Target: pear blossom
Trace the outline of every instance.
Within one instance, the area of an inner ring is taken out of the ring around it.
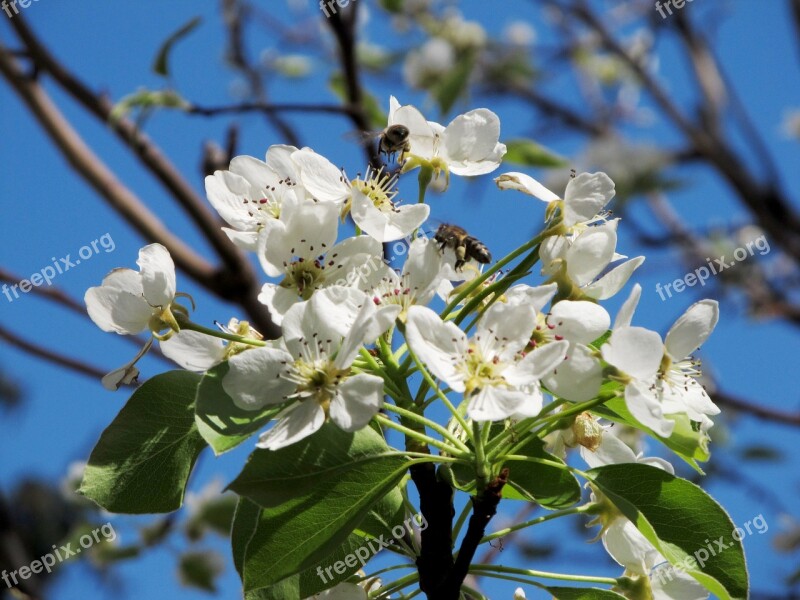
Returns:
[[[398,318],[405,321],[408,308],[413,305],[427,305],[432,299],[436,293],[442,276],[442,258],[435,243],[422,237],[415,239],[409,246],[407,257],[400,275],[393,269],[387,266],[376,273],[380,278],[368,292],[372,297],[375,304],[379,306],[395,304],[401,306],[401,312]]]
[[[450,173],[463,176],[476,176],[491,172],[498,168],[507,149],[505,145],[499,142],[500,130],[500,121],[496,114],[485,108],[472,110],[453,119],[447,127],[431,121],[427,121],[420,111],[412,105],[401,106],[394,96],[391,96],[388,125],[405,125],[410,131],[409,141],[411,149],[406,153],[407,159],[404,171],[423,165],[429,165],[437,175],[443,171],[448,179]]]
[[[135,335],[147,329],[157,338],[166,339],[180,328],[172,311],[186,313],[186,309],[174,303],[177,296],[176,281],[174,262],[166,248],[160,244],[151,244],[140,249],[137,263],[140,268],[139,272],[125,268],[115,269],[104,278],[101,286],[89,288],[84,298],[89,316],[101,330],[122,335]],[[106,375],[102,381],[105,388],[114,391],[124,384],[132,383],[138,375],[135,365],[151,346],[151,339],[132,361]]]
[[[225,343],[222,339],[192,330],[181,330],[166,340],[160,342],[160,347],[163,354],[186,370],[197,372],[205,372],[237,353],[253,348],[252,345],[236,342]],[[232,317],[227,326],[218,325],[223,332],[259,340],[263,339],[262,335],[251,327],[246,321],[242,322]]]
[[[582,173],[569,180],[563,200],[556,194],[525,173],[511,172],[494,179],[501,190],[517,190],[548,203],[548,213],[552,213],[552,207],[561,208],[561,233],[547,237],[540,246],[540,256],[543,267],[541,273],[556,276],[563,272],[584,295],[599,300],[610,298],[622,288],[636,269],[643,263],[645,257],[637,257],[618,265],[600,277],[601,273],[612,263],[625,257],[616,253],[618,219],[609,220],[605,207],[615,194],[614,182],[604,173]]]
[[[582,173],[570,179],[567,185],[563,201],[559,196],[531,177],[523,173],[509,172],[494,179],[500,190],[516,190],[532,196],[549,204],[555,202],[562,208],[563,218],[562,223],[569,234],[578,233],[590,224],[600,221],[605,221],[606,214],[603,209],[615,195],[615,184],[604,172],[591,173]]]
[[[695,378],[701,375],[698,362],[693,360],[689,355],[705,342],[715,327],[719,316],[718,302],[711,300],[703,300],[692,305],[671,327],[663,344],[659,334],[640,327],[628,326],[616,329],[602,349],[603,358],[610,364],[620,370],[628,380],[625,387],[625,398],[628,408],[637,420],[663,437],[670,437],[675,423],[664,415],[684,412],[691,420],[703,423],[708,421],[708,416],[718,414],[719,410]]]
[[[554,304],[548,316],[541,315],[531,339],[539,344],[562,340],[568,341],[566,358],[553,373],[549,374],[543,381],[549,390],[560,397],[576,402],[586,401],[596,396],[602,383],[602,366],[597,352],[588,345],[606,333],[610,324],[610,318],[606,310],[599,305],[588,301],[573,301],[565,300]]]
[[[229,369],[221,384],[237,406],[245,410],[257,410],[268,404],[290,403],[277,417],[276,425],[261,436],[258,446],[274,450],[294,443],[314,433],[329,418],[345,431],[355,431],[364,427],[378,411],[383,398],[383,379],[367,373],[352,373],[352,364],[362,346],[373,341],[391,327],[400,311],[400,306],[376,307],[366,294],[353,288],[333,286],[313,295],[310,300],[293,305],[284,316],[282,328],[285,348],[275,347],[256,348],[233,356],[228,362]]]
[[[307,600],[367,600],[368,597],[367,592],[364,588],[356,584],[344,582],[338,584],[332,588],[306,599]]]
[[[406,338],[410,348],[433,373],[455,391],[464,393],[469,402],[467,413],[474,421],[496,421],[518,416],[535,416],[541,409],[541,396],[526,390],[526,386],[538,386],[538,381],[563,360],[568,343],[564,341],[548,344],[522,356],[535,322],[535,312],[528,306],[496,303],[485,313],[471,339],[453,323],[444,321],[427,307],[413,306],[408,309]]]
[[[666,559],[638,529],[634,524],[603,498],[599,492],[592,492],[592,499],[601,503],[603,511],[596,521],[589,525],[602,524],[601,536],[604,548],[615,561],[625,568],[625,574],[635,579],[645,579],[654,600],[701,600],[710,596],[704,587],[686,573],[668,564]],[[657,457],[646,457],[641,452],[637,454],[613,433],[610,427],[603,432],[600,444],[593,451],[581,446],[581,455],[590,467],[594,468],[610,464],[638,463],[653,466],[674,475],[674,468],[669,462]]]
[[[222,228],[234,244],[246,251],[256,251],[259,233],[267,222],[280,218],[284,205],[297,203],[307,199],[307,194],[298,183],[297,169],[290,156],[298,150],[294,146],[274,145],[267,150],[265,162],[250,156],[238,156],[233,159],[228,170],[220,170],[206,177],[205,184],[208,199],[220,215],[231,227]]]
[[[382,264],[380,243],[368,236],[359,236],[347,239],[335,246],[338,226],[338,208],[334,203],[320,202],[287,206],[281,219],[268,222],[259,236],[258,255],[263,269],[269,276],[283,278],[279,283],[265,283],[258,299],[270,309],[274,322],[280,326],[284,315],[291,306],[303,300],[308,300],[317,290],[334,285],[356,285],[363,288],[368,285],[367,275],[380,268]]]
[[[395,202],[397,177],[369,169],[363,180],[359,177],[351,181],[326,158],[308,149],[304,149],[293,154],[292,159],[299,169],[299,176],[304,187],[319,201],[331,201],[343,206],[343,217],[349,212],[358,227],[379,242],[386,242],[398,240],[408,236],[422,225],[429,215],[430,207],[426,204],[411,204],[401,205]]]

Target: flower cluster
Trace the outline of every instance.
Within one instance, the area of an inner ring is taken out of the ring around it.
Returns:
[[[423,421],[447,437],[437,444],[445,455],[460,456],[489,439],[488,421],[519,435],[545,433],[554,455],[576,447],[590,466],[648,461],[672,473],[669,462],[639,457],[591,412],[611,398],[619,398],[639,430],[668,439],[679,419],[687,419],[705,433],[718,410],[701,385],[699,363],[690,356],[708,337],[718,321],[718,303],[706,299],[691,306],[662,339],[658,333],[632,324],[641,289],[636,284],[614,320],[600,303],[619,293],[645,258],[627,259],[617,251],[619,220],[605,210],[615,193],[614,182],[604,173],[574,173],[562,195],[552,192],[527,174],[510,171],[494,179],[499,188],[545,201],[543,231],[483,273],[468,248],[477,241],[467,234],[429,240],[416,234],[431,215],[428,203],[400,204],[398,186],[405,173],[419,168],[419,199],[435,176],[477,176],[497,170],[505,153],[498,116],[483,108],[456,117],[446,128],[391,97],[388,126],[402,126],[409,137],[394,174],[378,169],[351,180],[327,158],[306,147],[271,146],[264,161],[241,156],[205,180],[209,201],[228,225],[223,229],[237,247],[255,254],[268,279],[258,296],[282,331],[280,339],[265,341],[247,323],[233,320],[219,332],[192,323],[176,289],[174,266],[166,249],[156,243],[140,250],[139,272],[120,268],[85,294],[90,317],[105,331],[128,335],[149,331],[161,343],[164,353],[186,369],[202,372],[226,362],[227,368],[220,384],[238,410],[257,412],[274,406],[273,423],[261,436],[257,446],[275,451],[315,434],[328,420],[346,432],[356,432],[376,421],[387,428],[397,426],[382,410],[425,419],[419,407],[440,400],[453,415],[448,429]],[[601,520],[604,546],[631,575],[644,576],[663,558],[619,512],[606,512]],[[395,271],[384,262],[382,242],[405,240],[410,244],[402,270]],[[109,375],[104,382],[111,389],[134,380],[137,372],[131,363]],[[555,424],[560,411],[567,416],[568,427],[532,430],[538,418]],[[534,286],[521,281],[538,261],[541,278]],[[356,234],[341,236],[347,216],[353,219]],[[416,398],[408,390],[421,377]],[[361,588],[347,584],[348,591],[363,596]],[[580,405],[587,410],[565,412]]]

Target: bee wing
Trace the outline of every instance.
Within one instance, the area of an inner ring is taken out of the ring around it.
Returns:
[[[371,131],[353,130],[344,134],[343,137],[346,141],[352,142],[364,146],[369,144],[374,140],[380,137],[384,133],[381,131]]]

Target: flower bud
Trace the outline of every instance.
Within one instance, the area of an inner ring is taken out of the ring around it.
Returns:
[[[593,452],[600,446],[602,439],[603,428],[594,418],[589,412],[583,412],[576,417],[572,427],[572,431],[575,437],[575,443],[584,447]]]

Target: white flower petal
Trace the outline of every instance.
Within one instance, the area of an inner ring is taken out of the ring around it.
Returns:
[[[311,435],[320,429],[325,421],[325,413],[318,403],[308,400],[293,405],[278,415],[279,420],[271,429],[261,435],[256,447],[272,450],[277,450],[295,443]]]
[[[219,214],[221,218],[235,229],[243,231],[253,231],[256,223],[250,215],[244,201],[250,189],[249,183],[242,177],[228,171],[217,171],[212,175],[205,177],[205,187],[207,196],[211,205]]]
[[[611,227],[605,226],[588,228],[578,236],[565,253],[567,264],[567,273],[576,284],[581,287],[590,283],[605,269],[613,256],[617,241],[616,233]]]
[[[117,333],[123,335],[133,335],[139,333],[148,327],[149,321],[153,313],[153,309],[141,295],[134,295],[126,291],[122,291],[113,287],[100,286],[89,288],[85,294],[84,299],[88,313],[93,322],[103,331]]]
[[[580,345],[571,345],[566,360],[557,365],[553,373],[543,378],[543,382],[549,390],[559,397],[575,402],[582,402],[594,398],[599,391],[602,383],[602,366],[600,362],[586,346]]]
[[[382,249],[381,243],[366,234],[355,237],[348,238],[335,246],[326,256],[325,270],[327,283],[342,286],[353,286],[366,290],[373,279],[372,273],[383,268]]]
[[[682,316],[677,319],[666,336],[665,345],[671,357],[678,360],[685,358],[691,354],[704,343],[715,327],[719,318],[719,307],[717,301],[707,299],[696,303],[689,307]]]
[[[614,183],[603,171],[594,174],[584,173],[570,179],[567,185],[564,198],[564,223],[565,227],[571,227],[578,223],[582,223],[590,221],[598,214],[613,197],[615,193]]]
[[[140,273],[131,269],[125,268],[118,268],[113,270],[106,276],[102,282],[102,287],[107,287],[127,292],[135,296],[143,296],[142,278]]]
[[[419,236],[410,244],[406,260],[403,267],[403,273],[406,283],[415,295],[417,304],[427,304],[432,298],[441,279],[442,263],[442,256],[435,242]]]
[[[603,307],[595,303],[587,301],[573,301],[565,300],[555,304],[547,318],[547,323],[552,329],[553,335],[561,337],[573,343],[588,344],[594,341],[607,332],[610,325],[610,317]]]
[[[409,141],[411,148],[411,153],[425,159],[431,159],[434,155],[434,147],[438,142],[438,134],[418,109],[411,105],[397,106],[390,101],[390,109],[388,125],[405,125],[409,130]]]
[[[367,234],[379,242],[387,242],[399,240],[410,235],[414,230],[418,229],[429,216],[430,208],[427,204],[416,204],[400,205],[392,210],[384,211],[375,206],[371,199],[359,190],[353,188],[351,214],[356,224]]]
[[[257,410],[268,404],[277,404],[285,401],[287,395],[294,391],[294,384],[282,378],[281,374],[285,371],[287,363],[293,362],[293,357],[285,351],[267,347],[261,347],[243,352],[232,357],[228,362],[229,370],[222,380],[222,386],[238,407],[247,410]]]
[[[639,327],[626,327],[613,332],[608,342],[601,349],[603,358],[624,373],[638,379],[648,379],[654,376],[658,370],[663,356],[663,346],[660,336],[655,332]]]
[[[664,416],[661,404],[646,382],[632,381],[625,387],[625,399],[627,408],[636,419],[643,425],[649,428],[657,434],[665,438],[670,437],[674,428],[674,421],[668,419]]]
[[[651,572],[651,589],[653,600],[705,600],[711,595],[703,586],[687,573],[666,563]]]
[[[595,282],[585,287],[583,291],[588,296],[600,300],[604,300],[609,298],[616,294],[627,282],[634,271],[645,261],[645,257],[640,256],[615,267]]]
[[[363,429],[378,412],[383,401],[383,379],[373,375],[363,373],[348,378],[338,386],[338,393],[331,403],[330,408],[330,417],[343,431],[352,432]]]
[[[345,177],[340,169],[336,167],[326,158],[308,149],[303,149],[292,154],[292,160],[300,170],[300,180],[304,188],[318,201],[340,203],[350,195],[351,188],[350,183]]]
[[[615,464],[634,463],[638,462],[636,455],[630,447],[612,433],[604,431],[602,436],[600,445],[593,451],[583,446],[580,447],[580,454],[587,464],[592,468]]]
[[[516,285],[509,289],[505,294],[508,304],[528,304],[537,313],[542,312],[547,303],[551,301],[556,292],[558,287],[554,282],[550,284],[533,287],[523,284]]]
[[[532,196],[542,201],[549,203],[560,199],[558,195],[548,189],[535,179],[523,173],[517,172],[509,172],[501,175],[493,180],[501,190],[516,190]]]
[[[560,369],[565,364],[565,357],[569,350],[569,343],[564,341],[546,344],[537,348],[528,354],[516,364],[503,371],[503,378],[512,385],[519,386],[534,384],[556,369]]]
[[[370,344],[392,327],[401,311],[402,307],[398,305],[387,305],[376,309],[371,303],[366,302],[354,325],[343,341],[335,360],[335,367],[342,369],[349,367],[364,344]]]
[[[293,154],[299,150],[296,147],[289,145],[276,144],[269,147],[266,153],[266,164],[270,166],[280,178],[284,180],[288,179],[296,183],[299,182],[299,178],[297,166],[292,160]]]
[[[198,332],[189,330],[183,330],[174,334],[167,340],[160,342],[160,347],[163,354],[186,370],[197,372],[204,372],[223,361],[225,353],[225,347],[221,339]]]
[[[473,163],[481,161],[493,154],[498,143],[500,134],[500,121],[496,114],[487,109],[476,109],[455,118],[446,128],[443,135],[444,149],[447,159],[452,162]]]
[[[141,271],[143,293],[145,298],[151,306],[166,307],[170,305],[174,299],[176,291],[175,267],[172,259],[166,248],[160,244],[151,244],[139,250],[139,257],[137,261]]]
[[[654,547],[635,526],[632,522],[622,516],[612,522],[602,536],[603,545],[610,556],[618,563],[627,569],[637,574],[646,576],[649,570],[647,566],[649,562],[653,560],[652,556],[659,553]]]
[[[222,229],[234,245],[245,251],[254,252],[258,250],[258,232],[254,231],[250,231],[244,232],[229,228],[222,227]]]
[[[540,246],[539,254],[542,264],[541,274],[546,275],[554,275],[560,270],[562,262],[567,260],[567,252],[570,247],[569,243],[566,237],[562,236],[549,236],[544,240]]]
[[[259,302],[265,305],[269,310],[271,318],[276,325],[281,326],[284,316],[289,309],[302,300],[294,290],[288,289],[277,284],[265,283],[258,297]]]
[[[511,305],[497,302],[490,307],[479,322],[475,336],[474,341],[481,349],[485,358],[499,357],[503,361],[511,359],[527,345],[536,324],[536,315],[532,307],[526,304]]]
[[[412,306],[408,311],[406,330],[406,339],[411,349],[424,364],[439,378],[444,381],[456,392],[463,392],[465,388],[462,375],[458,373],[456,366],[463,358],[467,350],[467,342],[465,334],[454,324],[450,322],[445,322],[434,312],[426,307]]]
[[[304,347],[310,347],[311,352],[316,352],[318,344],[322,344],[323,349],[333,351],[339,348],[343,339],[353,327],[361,311],[365,306],[374,311],[371,301],[364,293],[354,288],[334,286],[319,291],[312,296],[310,300],[294,305],[285,313],[282,323],[283,338],[290,351],[296,358],[304,354]]]
[[[529,395],[522,391],[503,388],[489,385],[482,388],[470,397],[468,411],[468,417],[478,422],[504,420],[524,410],[525,403],[530,399]]]
[[[637,282],[633,287],[629,296],[623,304],[616,317],[613,328],[615,330],[631,326],[633,316],[639,301],[641,294],[641,287]]]

